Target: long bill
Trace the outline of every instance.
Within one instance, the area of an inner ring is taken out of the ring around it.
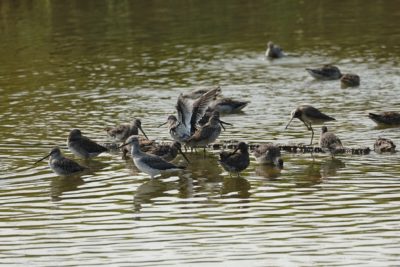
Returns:
[[[145,137],[148,141],[149,139],[142,128],[143,127],[138,127],[139,129]]]
[[[224,131],[226,130],[224,126],[225,125],[233,126],[233,124],[225,122],[221,120],[218,120],[220,124]]]
[[[178,148],[178,152],[182,155],[187,162],[190,163],[190,161],[189,160],[180,148]]]
[[[119,149],[123,147],[128,145],[129,144],[131,143],[125,143],[121,145],[116,148]]]
[[[292,117],[286,126],[285,129],[286,130],[294,118],[293,115]]]
[[[35,162],[34,165],[42,161],[47,158],[52,154],[50,152],[49,154]]]
[[[156,127],[158,127],[158,128],[162,126],[167,124],[168,123],[168,119],[167,121],[163,123]]]

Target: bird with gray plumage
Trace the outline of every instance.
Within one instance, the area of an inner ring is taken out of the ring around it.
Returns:
[[[129,124],[122,124],[118,125],[115,127],[108,127],[104,129],[106,130],[108,135],[116,140],[116,141],[121,142],[125,142],[129,136],[133,135],[137,135],[139,134],[139,130],[142,132],[146,139],[148,139],[148,138],[141,126],[141,120],[136,118]]]
[[[81,131],[78,129],[73,129],[69,134],[69,136],[67,140],[67,145],[71,152],[77,156],[83,158],[87,159],[95,157],[104,152],[108,151],[108,149],[103,146],[100,145],[88,138],[82,135]]]
[[[42,161],[47,158],[49,158],[49,165],[53,172],[61,176],[68,176],[77,174],[87,169],[86,167],[82,166],[76,162],[71,159],[67,158],[62,155],[61,151],[58,147],[54,147],[49,154],[34,163],[35,164],[36,164]]]
[[[219,112],[215,111],[214,111],[211,116],[207,124],[206,124],[198,129],[190,138],[186,140],[185,145],[186,145],[192,148],[203,147],[205,152],[205,150],[206,146],[216,141],[216,140],[219,136],[221,132],[221,123],[220,116]]]
[[[273,42],[269,41],[267,45],[267,49],[265,55],[267,58],[274,59],[283,57],[284,55],[282,48],[280,48],[277,44],[276,46]]]
[[[376,123],[381,125],[394,126],[399,126],[400,124],[400,113],[398,112],[388,111],[390,112],[383,112],[378,114],[374,113],[370,113],[369,112],[368,117]]]
[[[130,136],[126,141],[121,147],[131,144],[131,153],[135,166],[141,171],[149,175],[153,178],[158,175],[165,172],[179,171],[186,168],[183,166],[178,166],[169,162],[158,156],[146,153],[141,151],[138,138],[137,136]]]
[[[271,143],[267,143],[269,144],[264,144],[260,145],[254,149],[253,154],[256,159],[257,162],[263,164],[273,164],[279,168],[283,168],[283,161],[281,157],[281,152],[279,147]]]
[[[312,135],[310,143],[311,146],[312,144],[313,139],[314,135],[314,132],[312,126],[312,124],[321,124],[328,121],[332,121],[336,119],[327,115],[323,113],[316,108],[310,105],[301,105],[291,112],[291,118],[287,125],[286,126],[285,128],[286,130],[294,118],[296,118],[303,122],[309,131],[312,131]]]
[[[326,64],[319,68],[313,68],[315,69],[307,68],[306,67],[306,71],[314,78],[318,80],[336,80],[341,78],[343,76],[342,75],[338,67],[335,66],[330,64]]]
[[[343,88],[359,86],[360,84],[360,77],[358,75],[354,74],[344,74],[340,79],[341,83],[341,87]]]
[[[250,103],[249,101],[243,101],[235,100],[231,98],[220,98],[215,100],[210,104],[210,108],[208,109],[217,111],[221,113],[232,113],[240,111]]]
[[[220,154],[219,164],[228,172],[231,174],[232,173],[236,173],[238,177],[240,175],[239,174],[249,166],[250,161],[248,149],[248,145],[244,142],[240,142],[237,147],[233,152],[223,151]]]
[[[178,117],[171,115],[168,117],[167,121],[161,125],[168,124],[169,131],[172,138],[176,141],[183,143],[189,139],[193,135],[197,128],[198,121],[203,117],[210,103],[221,91],[220,87],[212,89],[202,95],[197,100],[193,101],[189,98],[185,98],[182,93],[178,98],[176,106]]]
[[[167,161],[171,161],[176,158],[179,152],[188,163],[190,163],[188,159],[181,149],[181,145],[179,142],[175,141],[173,143],[169,144],[160,144],[152,146],[147,152],[146,150],[147,153],[159,156],[160,157]]]
[[[395,152],[396,145],[394,144],[392,140],[385,138],[380,137],[375,141],[374,146],[374,151],[378,153],[388,152],[393,153]]]
[[[319,139],[319,144],[321,148],[324,152],[329,152],[332,156],[343,149],[343,146],[341,141],[334,133],[330,132],[328,132],[328,130],[326,126],[322,126],[321,130],[320,141]]]
[[[210,89],[196,89],[198,90],[194,90],[188,93],[182,94],[182,97],[191,99],[195,100],[201,97],[201,96],[209,91],[210,91]],[[221,93],[221,89],[215,94],[214,99],[215,100]],[[215,88],[211,88],[211,91],[213,89]],[[219,85],[218,87],[220,88]]]

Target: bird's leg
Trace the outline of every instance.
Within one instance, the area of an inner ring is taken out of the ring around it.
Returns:
[[[203,150],[203,156],[205,159],[206,155],[206,147],[204,147]]]
[[[310,145],[312,145],[313,138],[314,136],[314,132],[312,127],[311,124],[309,126],[312,132],[312,135]]]

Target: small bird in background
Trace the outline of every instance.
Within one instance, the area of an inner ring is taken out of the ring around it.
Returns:
[[[254,149],[253,154],[256,159],[257,162],[263,164],[273,164],[279,168],[283,168],[283,161],[281,157],[281,153],[280,148],[271,143],[267,143],[269,144],[263,144],[259,146]]]
[[[374,150],[376,153],[380,153],[387,152],[394,153],[395,151],[396,146],[393,142],[392,140],[385,138],[380,137],[375,141],[374,146]]]
[[[360,78],[358,75],[354,74],[344,74],[340,79],[341,83],[341,87],[344,88],[351,87],[355,87],[360,85]]]
[[[400,126],[400,113],[398,112],[390,111],[388,112],[383,112],[378,114],[374,113],[370,113],[369,112],[368,117],[376,123],[380,125],[393,126]]]
[[[88,138],[82,135],[81,131],[78,129],[73,129],[69,134],[69,136],[67,140],[67,145],[71,152],[75,155],[82,158],[87,159],[95,157],[104,152],[108,151],[108,149],[103,146],[100,145]]]
[[[148,139],[149,139],[146,134],[142,128],[141,124],[141,120],[136,118],[129,124],[122,124],[118,125],[115,127],[106,127],[105,129],[108,135],[113,138],[118,142],[125,142],[129,136],[134,135],[138,135],[140,130],[147,140]]]
[[[343,146],[340,139],[333,133],[332,132],[328,132],[328,130],[326,126],[322,126],[321,130],[320,141],[319,139],[319,144],[321,148],[324,152],[329,152],[333,158],[333,155],[342,150],[343,150]]]
[[[220,154],[220,158],[219,162],[222,167],[228,172],[229,172],[231,176],[231,173],[235,173],[238,177],[242,171],[246,169],[249,165],[250,161],[248,149],[248,145],[244,142],[240,142],[237,147],[233,152],[223,151]]]
[[[60,176],[68,176],[77,174],[87,169],[86,167],[82,166],[73,160],[65,157],[63,156],[59,147],[54,147],[50,152],[49,154],[35,162],[34,164],[36,164],[42,161],[47,158],[49,158],[49,165],[53,172]]]
[[[156,155],[162,158],[167,161],[171,161],[176,158],[179,152],[189,164],[189,160],[186,156],[181,149],[181,147],[182,147],[180,143],[176,141],[172,142],[174,143],[168,144],[161,144],[153,146],[147,151],[146,152],[150,154]]]
[[[335,66],[330,64],[326,64],[319,68],[306,68],[306,71],[314,78],[318,80],[336,80],[341,78],[343,76],[342,75],[338,67]]]
[[[271,41],[269,41],[267,45],[267,49],[265,54],[266,58],[272,59],[276,59],[279,58],[284,57],[284,54],[282,49],[277,45],[276,45]]]

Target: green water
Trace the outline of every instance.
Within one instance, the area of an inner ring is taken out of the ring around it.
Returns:
[[[255,159],[240,178],[231,178],[217,163],[218,151],[210,152],[205,159],[202,154],[189,153],[190,165],[184,173],[153,180],[137,170],[130,160],[122,160],[120,154],[105,154],[87,163],[73,157],[64,144],[71,128],[80,128],[84,134],[99,142],[110,142],[103,129],[138,117],[152,139],[165,140],[170,137],[167,128],[156,128],[172,113],[179,93],[220,84],[224,96],[251,101],[242,113],[224,116],[222,120],[235,124],[220,135],[220,140],[267,141],[283,143],[309,141],[310,135],[301,122],[295,120],[287,131],[283,130],[291,112],[299,103],[310,103],[337,119],[328,125],[348,147],[372,147],[378,135],[399,141],[399,128],[379,128],[367,117],[367,113],[391,110],[399,111],[398,99],[400,46],[400,3],[396,1],[77,1],[11,1],[0,1],[0,263],[9,266],[89,266],[155,266],[166,265],[189,266],[313,266],[397,265],[399,256],[400,169],[398,154],[340,155],[334,159],[322,154],[282,154],[286,165],[282,171],[256,164]],[[78,179],[58,178],[46,164],[31,165],[46,153],[58,144],[66,155],[90,167],[91,171]],[[342,90],[338,81],[316,82],[303,69],[320,65],[333,62],[345,73],[357,73],[361,78],[361,86]],[[288,57],[269,62],[263,58],[269,39],[281,45]]]

